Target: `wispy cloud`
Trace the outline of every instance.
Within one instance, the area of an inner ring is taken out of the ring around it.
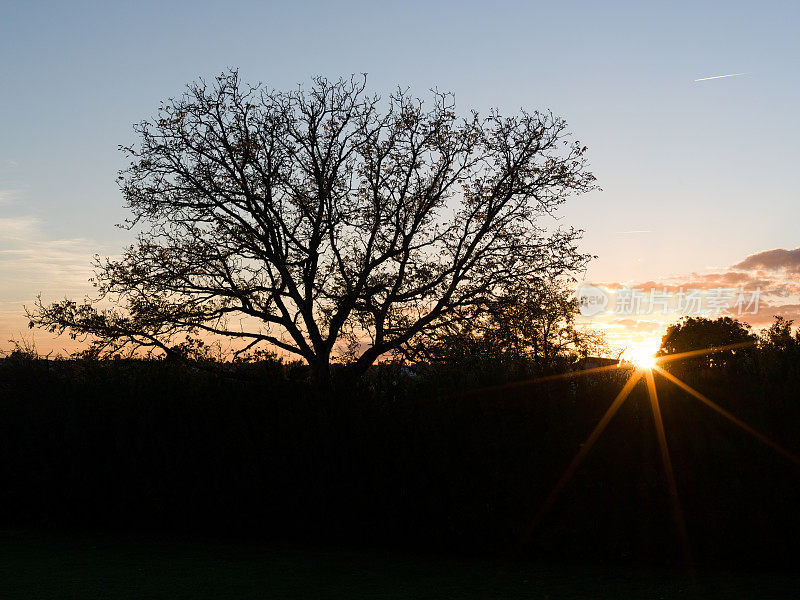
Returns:
[[[19,182],[13,173],[19,164],[16,160],[0,159],[0,185],[3,185],[0,189],[0,206],[8,205],[16,202],[20,194],[23,190],[18,188],[22,185],[23,189],[25,186]]]
[[[29,214],[11,217],[0,217],[0,350],[6,348],[8,339],[18,339],[21,334],[27,335],[27,321],[24,316],[24,305],[31,306],[37,293],[41,292],[46,300],[53,300],[69,296],[79,299],[94,289],[88,281],[92,274],[92,255],[104,251],[97,243],[85,238],[54,238],[48,235],[44,223],[37,217]],[[57,343],[51,340],[52,336],[40,332],[39,339],[46,342],[44,351],[65,345],[63,341]]]
[[[695,78],[694,82],[698,82],[711,80],[725,78],[734,77],[748,74],[746,73],[732,73],[734,74],[729,74],[713,76],[696,79]]]
[[[0,206],[9,205],[15,202],[20,193],[20,190],[10,189],[0,189]]]
[[[0,217],[0,239],[5,242],[14,241],[22,241],[30,238],[37,229],[40,223],[39,219],[35,217],[26,215],[17,217]]]
[[[67,293],[83,293],[92,289],[87,280],[92,274],[92,255],[104,250],[91,240],[84,238],[53,239],[47,235],[40,219],[34,216],[0,217],[0,299],[0,303],[31,301],[37,292],[61,296]]]

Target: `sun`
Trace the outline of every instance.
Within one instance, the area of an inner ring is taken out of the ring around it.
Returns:
[[[655,355],[660,345],[660,340],[647,340],[641,342],[626,350],[622,356],[622,360],[631,364],[635,367],[642,370],[651,370],[656,366],[657,362]]]
[[[645,370],[652,370],[656,365],[656,358],[653,354],[646,351],[638,352],[638,351],[629,355],[628,359],[637,368]]]

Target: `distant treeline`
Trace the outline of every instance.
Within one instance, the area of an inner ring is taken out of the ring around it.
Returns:
[[[20,350],[0,363],[0,526],[10,529],[108,530],[291,542],[396,547],[419,551],[505,555],[513,549],[551,489],[631,373],[625,369],[535,383],[525,381],[537,375],[535,365],[470,356],[417,370],[387,365],[374,368],[362,384],[320,398],[308,383],[302,367],[269,360],[208,370],[171,361],[139,360],[41,360]],[[800,468],[656,375],[662,411],[694,561],[713,566],[788,567],[800,557]],[[565,561],[679,563],[682,557],[644,383],[639,384],[521,552],[523,556]],[[718,353],[716,361],[672,363],[668,369],[791,452],[800,453],[799,345],[764,341],[734,354]]]

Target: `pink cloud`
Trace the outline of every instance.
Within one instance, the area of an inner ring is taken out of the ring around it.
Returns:
[[[732,290],[735,296],[741,289],[743,298],[747,305],[736,305],[737,295],[733,298],[727,308],[716,314],[730,316],[758,328],[769,326],[777,315],[800,323],[800,247],[793,250],[775,249],[753,254],[729,268],[709,273],[694,272],[686,275],[674,275],[657,280],[638,282],[608,282],[594,284],[612,293],[618,293],[622,289],[638,290],[646,298],[652,289],[657,295],[662,291],[670,295],[686,292],[697,291],[705,295],[714,294],[713,290]],[[619,313],[606,315],[613,318],[605,321],[615,328],[615,336],[621,339],[630,338],[649,332],[663,331],[669,322],[677,321],[682,315],[674,311],[662,315],[663,321],[653,321],[654,314],[641,314],[622,317]],[[757,312],[753,314],[755,306],[749,303],[757,294],[758,298]],[[713,313],[706,316],[714,317]]]
[[[734,269],[750,271],[758,269],[764,269],[772,271],[785,270],[794,273],[800,273],[800,247],[793,250],[781,249],[774,249],[760,252],[749,256],[744,260],[732,267]]]

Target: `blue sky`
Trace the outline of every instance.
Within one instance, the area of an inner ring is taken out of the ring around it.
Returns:
[[[573,200],[562,212],[563,222],[586,228],[584,249],[599,256],[587,276],[594,281],[659,281],[665,277],[726,268],[763,249],[798,247],[799,195],[797,181],[800,91],[798,79],[800,3],[795,2],[310,2],[280,3],[140,2],[4,3],[0,25],[0,345],[21,329],[20,306],[41,291],[50,299],[82,293],[92,253],[113,254],[127,238],[113,225],[126,217],[114,177],[125,161],[116,146],[132,142],[131,123],[153,115],[160,100],[179,94],[186,83],[236,65],[245,79],[280,88],[291,87],[317,74],[332,77],[367,72],[372,90],[385,93],[400,84],[423,96],[430,87],[453,91],[460,109],[549,109],[566,118],[575,136],[589,146],[589,158],[603,191]],[[701,82],[697,78],[743,71],[745,76]]]

